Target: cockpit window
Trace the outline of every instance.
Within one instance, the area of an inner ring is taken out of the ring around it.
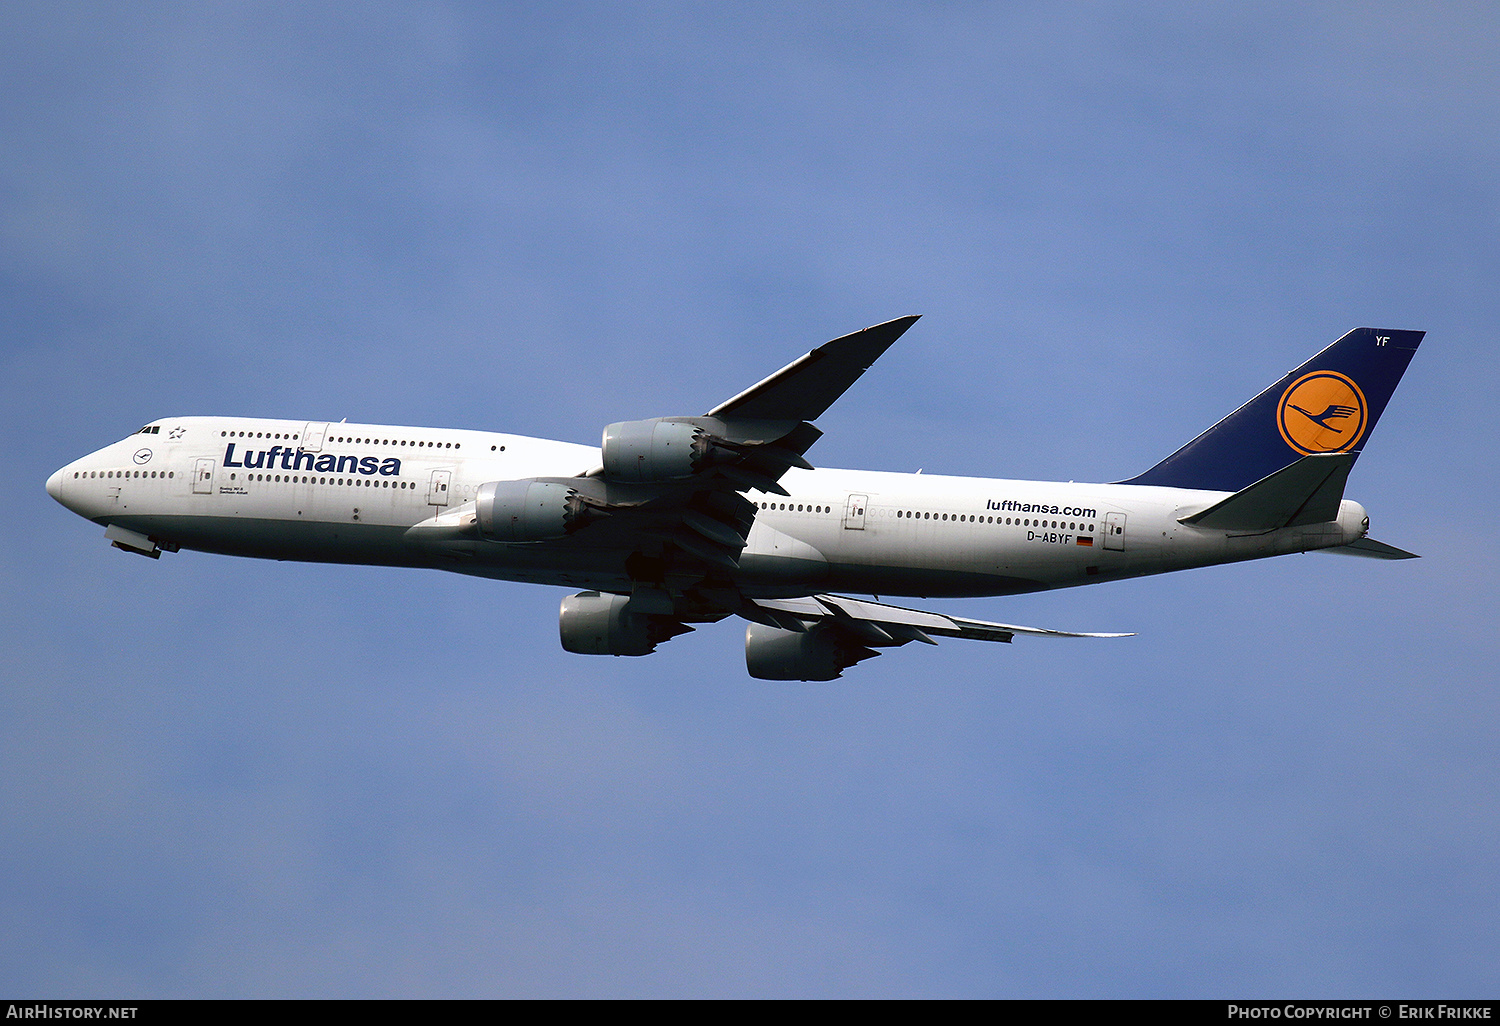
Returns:
[[[147,425],[138,430],[137,434],[159,434],[160,429],[160,425]]]

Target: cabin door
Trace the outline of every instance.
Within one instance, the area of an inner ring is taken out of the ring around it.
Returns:
[[[1123,551],[1125,547],[1124,540],[1125,536],[1126,514],[1120,513],[1108,513],[1105,518],[1105,531],[1104,548],[1110,550]]]
[[[200,458],[195,460],[195,464],[192,488],[194,494],[213,494],[213,480],[215,468],[215,460],[211,458]]]
[[[851,530],[865,530],[865,514],[869,496],[862,494],[852,494],[848,496],[843,524],[843,528]]]

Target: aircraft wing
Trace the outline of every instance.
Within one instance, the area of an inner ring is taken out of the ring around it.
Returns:
[[[895,319],[833,340],[813,350],[769,377],[711,410],[707,416],[721,418],[812,421],[827,410],[921,315]]]
[[[820,594],[804,598],[751,600],[751,605],[767,615],[759,622],[798,632],[820,625],[837,627],[868,639],[867,643],[879,646],[901,645],[913,640],[935,645],[932,635],[938,636],[1010,643],[1016,634],[1051,637],[1110,638],[1134,636],[1120,633],[1080,633],[976,620],[841,596]]]
[[[734,612],[752,621],[747,631],[746,649],[747,665],[752,676],[772,680],[833,680],[851,665],[880,654],[878,650],[915,641],[936,645],[935,636],[1009,643],[1017,633],[1036,636],[1105,638],[1130,636],[1122,634],[1086,634],[981,621],[828,594],[820,594],[805,598],[747,600]]]
[[[575,483],[580,492],[580,513],[569,530],[582,543],[614,547],[639,544],[645,567],[660,565],[663,574],[678,578],[703,576],[703,571],[734,570],[758,508],[741,494],[750,490],[787,495],[779,480],[789,467],[813,469],[803,455],[822,434],[810,421],[823,414],[919,317],[908,315],[830,341],[701,416],[661,418],[612,425],[605,430],[604,463]]]

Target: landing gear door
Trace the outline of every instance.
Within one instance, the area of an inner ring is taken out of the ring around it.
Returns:
[[[1105,529],[1104,548],[1108,550],[1124,551],[1125,546],[1124,542],[1125,536],[1126,513],[1108,513],[1105,518]]]
[[[865,530],[865,513],[869,496],[861,494],[852,494],[848,496],[843,524],[843,528],[851,530]]]
[[[192,490],[194,494],[213,494],[213,481],[216,461],[211,458],[197,458],[195,463]]]
[[[427,504],[437,506],[445,506],[449,504],[449,494],[452,470],[433,470],[431,476]]]

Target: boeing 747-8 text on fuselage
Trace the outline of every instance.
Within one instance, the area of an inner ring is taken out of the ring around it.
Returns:
[[[1147,472],[1117,484],[1080,484],[815,469],[805,455],[822,433],[812,424],[917,318],[908,316],[835,339],[703,415],[622,422],[606,427],[600,447],[478,431],[242,418],[186,417],[161,419],[53,473],[46,490],[65,507],[99,524],[116,547],[153,557],[182,548],[262,558],[434,568],[493,578],[582,589],[562,601],[560,631],[564,649],[585,654],[643,655],[694,624],[743,617],[749,673],[765,680],[828,680],[882,648],[945,637],[1009,642],[1015,634],[1107,638],[987,622],[848,597],[837,592],[890,596],[996,596],[1080,585],[1321,548],[1394,560],[1411,554],[1370,539],[1364,508],[1343,496],[1347,476],[1423,337],[1423,332],[1356,328]]]

